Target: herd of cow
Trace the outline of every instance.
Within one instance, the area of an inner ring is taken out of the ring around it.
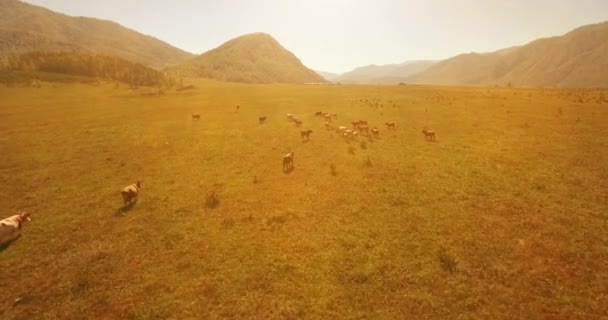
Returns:
[[[345,126],[334,126],[333,122],[339,118],[336,113],[325,113],[321,111],[315,112],[315,116],[324,118],[325,124],[325,128],[328,130],[334,130],[346,139],[351,139],[360,135],[369,137],[371,131],[371,136],[375,138],[379,137],[381,131],[376,127],[370,128],[367,120],[360,120],[352,122],[352,130]],[[293,169],[294,157],[294,152],[289,152],[283,156],[283,171],[288,172]],[[422,131],[427,141],[436,141],[436,135],[434,131],[424,129]],[[288,121],[293,122],[298,127],[302,127],[302,121],[295,117],[295,115],[288,113],[286,116]],[[313,131],[309,129],[301,131],[301,137],[306,141],[310,140],[310,136]],[[395,130],[396,126],[395,122],[386,122],[385,124],[388,130]],[[259,124],[263,124],[267,120],[267,116],[259,116]]]
[[[352,139],[360,135],[365,136],[377,138],[380,134],[380,130],[376,127],[371,128],[366,120],[362,120],[351,122],[352,128],[344,126],[335,126],[334,121],[338,120],[338,115],[334,113],[326,113],[319,111],[314,115],[321,118],[323,118],[326,130],[334,130],[341,136],[347,139]],[[30,214],[25,212],[19,212],[19,213],[0,221],[0,247],[11,242],[19,236],[23,225],[26,221],[30,221]],[[122,189],[121,193],[125,209],[132,206],[136,203],[142,184],[141,180],[136,182]],[[294,152],[289,152],[283,156],[283,172],[288,172],[294,169]],[[434,131],[424,129],[422,132],[427,141],[436,141],[436,135]],[[301,127],[303,122],[292,114],[287,114],[287,119],[295,124],[296,127]],[[313,132],[311,129],[301,130],[301,137],[306,141],[310,140],[310,136]],[[385,122],[387,130],[395,130],[396,126],[395,122]],[[264,124],[267,119],[267,116],[260,116],[258,120],[260,124]],[[201,120],[200,114],[192,114],[192,120]],[[238,111],[240,106],[235,106]],[[371,102],[367,102],[371,105]]]

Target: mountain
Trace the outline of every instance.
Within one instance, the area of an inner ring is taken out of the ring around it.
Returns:
[[[608,87],[608,22],[597,24],[589,25],[578,28],[562,36],[540,39],[519,47],[515,47],[484,54],[472,53],[464,54],[442,61],[410,79],[412,82],[424,84],[465,85],[509,85],[522,87],[539,86],[564,87]]]
[[[410,61],[399,64],[375,65],[371,65],[357,68],[349,72],[344,73],[336,77],[333,77],[332,81],[344,83],[363,84],[383,84],[396,83],[406,81],[409,77],[425,70],[437,62],[434,61]]]
[[[64,51],[92,53],[117,56],[127,60],[159,68],[180,63],[193,57],[193,55],[152,37],[138,33],[113,22],[83,17],[74,17],[54,12],[44,8],[28,4],[18,0],[0,0],[0,62],[6,62],[8,56],[21,54],[29,52],[55,52]]]
[[[264,33],[254,33],[238,37],[227,42],[222,45],[176,67],[169,70],[172,74],[183,76],[208,78],[223,81],[253,83],[294,83],[327,82],[325,79],[307,67],[292,53],[281,46],[279,42],[269,35]]]
[[[316,73],[320,75],[325,79],[333,82],[334,80],[335,79],[341,75],[337,73],[314,70]]]

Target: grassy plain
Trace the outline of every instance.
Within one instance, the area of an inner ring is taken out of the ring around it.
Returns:
[[[335,86],[245,85],[200,81],[195,89],[153,97],[113,85],[43,84],[41,88],[0,88],[0,206],[5,217],[21,209],[33,212],[33,220],[25,228],[22,237],[0,253],[0,319],[518,319],[608,319],[608,91],[400,86]],[[337,126],[364,118],[381,129],[379,139],[344,140],[313,115],[318,110],[338,113]],[[144,181],[139,203],[126,214],[116,214],[121,205],[120,189],[138,179]],[[295,113],[313,133],[309,142],[302,142],[299,129],[285,119],[285,113]],[[295,170],[289,174],[281,172],[281,156],[288,151],[295,152]],[[217,189],[220,205],[213,209],[205,208],[205,194]],[[425,126],[437,132],[437,143],[426,142],[420,132]],[[382,123],[395,120],[398,129],[389,133]],[[377,108],[359,101],[382,98]],[[192,121],[192,113],[201,113],[201,121]],[[257,123],[260,115],[269,117],[264,125]]]

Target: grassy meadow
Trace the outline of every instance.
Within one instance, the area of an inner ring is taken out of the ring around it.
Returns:
[[[0,319],[563,319],[608,319],[608,90],[582,90],[381,86],[248,85],[191,80],[195,89],[154,96],[112,84],[44,84],[38,88],[0,86],[0,202],[3,218],[23,209],[32,213],[32,221],[25,226],[22,237],[0,252]],[[337,113],[336,127],[363,119],[380,129],[380,138],[359,137],[350,141],[327,129],[314,111]],[[138,204],[123,214],[120,189],[136,180],[144,181]],[[282,173],[282,155],[290,150],[295,153],[295,171]],[[220,202],[215,208],[206,208],[206,194],[216,191]],[[424,127],[437,131],[437,142],[426,142],[421,132]],[[288,112],[303,120],[302,129],[285,119]],[[314,130],[309,142],[300,139],[301,129]],[[383,123],[395,121],[398,128],[389,132]],[[258,124],[258,116],[268,116],[265,124]],[[201,114],[201,121],[193,121],[190,114]],[[361,100],[379,101],[371,105]]]

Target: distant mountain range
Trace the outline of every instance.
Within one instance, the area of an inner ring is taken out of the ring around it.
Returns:
[[[222,81],[256,83],[303,83],[312,82],[316,83],[327,82],[324,78],[308,68],[292,53],[287,50],[270,35],[263,33],[253,33],[233,39],[220,46],[182,64],[174,68],[169,69],[170,73],[184,76],[209,78]]]
[[[493,85],[565,87],[608,87],[608,22],[580,27],[562,36],[536,40],[526,45],[504,49],[489,53],[467,53],[441,61],[411,61],[398,64],[364,66],[342,74],[336,74],[312,71],[268,34],[256,33],[242,36],[229,41],[219,47],[197,56],[177,48],[150,36],[144,35],[113,22],[83,17],[73,17],[58,13],[17,0],[0,0],[0,67],[8,64],[9,58],[31,52],[68,52],[114,56],[182,76],[211,78],[222,81],[257,83],[290,83],[323,82],[327,79],[334,82],[360,84],[395,84],[400,82],[422,84],[459,85]]]
[[[336,78],[341,74],[335,73],[316,70],[313,71],[320,75],[325,79],[333,82],[335,78]]]
[[[465,85],[508,85],[520,87],[540,86],[561,87],[608,87],[608,22],[580,27],[562,36],[540,39],[523,46],[500,50],[492,53],[482,54],[472,53],[460,55],[437,63],[426,70],[410,78],[410,82],[422,84]]]
[[[334,82],[349,84],[386,84],[397,83],[407,81],[410,76],[420,73],[436,63],[436,61],[408,61],[400,64],[372,65],[357,68],[349,72],[341,74],[332,74],[324,73],[327,80]]]
[[[55,52],[64,51],[112,55],[125,59],[157,68],[161,68],[183,62],[195,56],[150,36],[144,35],[124,27],[116,23],[92,18],[74,17],[54,12],[47,9],[17,0],[0,0],[0,58],[6,59],[9,55],[16,55],[28,52]]]

